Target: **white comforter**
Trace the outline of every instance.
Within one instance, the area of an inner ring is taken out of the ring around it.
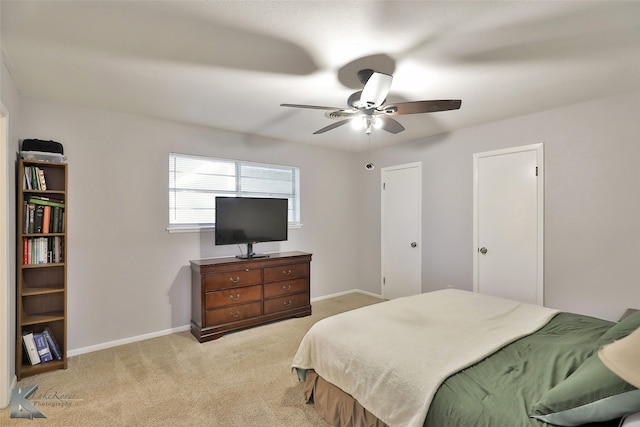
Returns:
[[[439,386],[448,376],[477,362],[506,345],[541,328],[556,314],[556,310],[470,292],[450,289],[397,299],[339,314],[317,322],[304,337],[292,363],[293,368],[313,369],[322,377],[351,395],[373,414],[390,426],[422,426],[432,399]]]

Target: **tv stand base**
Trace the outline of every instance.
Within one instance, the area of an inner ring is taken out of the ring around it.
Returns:
[[[241,259],[245,259],[249,260],[250,259],[263,258],[267,258],[271,255],[267,254],[261,254],[253,253],[255,254],[250,254],[236,255],[236,258]]]

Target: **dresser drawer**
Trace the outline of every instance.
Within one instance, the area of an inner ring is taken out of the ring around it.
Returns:
[[[219,291],[209,292],[205,295],[205,309],[209,310],[226,306],[238,304],[242,304],[254,301],[260,301],[262,298],[262,285],[253,285],[255,286],[241,287]]]
[[[270,283],[264,285],[264,297],[269,298],[286,295],[309,291],[309,282],[308,278],[297,279]]]
[[[299,294],[291,295],[283,297],[266,300],[264,302],[264,313],[265,315],[282,311],[284,311],[299,307],[306,306],[310,304],[309,293],[301,293]]]
[[[215,326],[247,319],[260,316],[262,313],[262,303],[260,301],[252,303],[236,305],[218,309],[207,310],[205,315],[206,319],[206,327]]]
[[[293,264],[274,267],[269,267],[264,269],[264,281],[265,283],[277,281],[295,279],[305,277],[309,277],[310,270],[309,263],[301,263],[299,264]]]
[[[239,286],[256,284],[260,284],[262,280],[261,269],[246,269],[236,271],[217,273],[210,273],[202,275],[204,283],[203,286],[204,291],[223,289]]]

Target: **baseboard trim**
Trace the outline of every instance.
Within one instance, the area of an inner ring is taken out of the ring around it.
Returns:
[[[67,351],[67,357],[72,357],[93,352],[132,343],[171,334],[190,330],[191,326],[190,324],[183,326],[131,337],[80,348]],[[381,295],[357,289],[353,289],[347,291],[331,294],[319,297],[312,298],[311,302],[321,301],[323,300],[355,293],[363,294],[377,298],[382,298]]]
[[[382,298],[382,296],[381,295],[358,289],[352,289],[350,290],[336,293],[318,297],[311,298],[311,302],[321,301],[324,300],[336,297],[338,297],[354,293],[358,293],[378,298]]]
[[[150,333],[112,341],[67,351],[67,357],[71,357],[119,346],[145,340],[171,334],[190,330],[190,325],[186,325],[180,327],[172,328]]]

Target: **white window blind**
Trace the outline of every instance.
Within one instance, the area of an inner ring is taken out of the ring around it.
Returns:
[[[215,196],[268,197],[287,198],[289,202],[289,224],[295,225],[300,223],[299,206],[299,167],[254,163],[181,154],[169,153],[169,226],[176,228],[209,227],[214,226],[215,216]]]

